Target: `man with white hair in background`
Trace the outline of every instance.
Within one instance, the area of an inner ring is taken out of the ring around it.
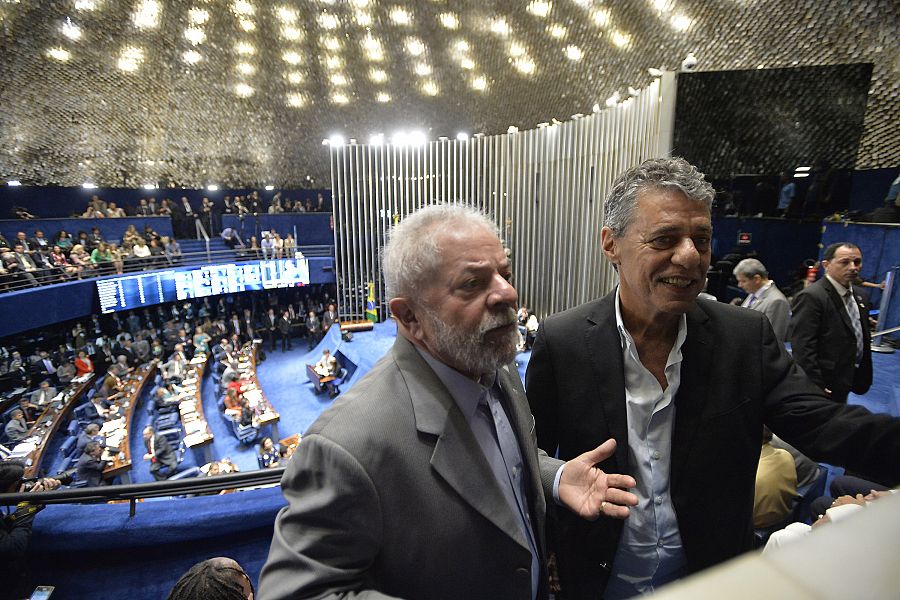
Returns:
[[[763,264],[758,259],[748,258],[740,261],[735,267],[733,271],[738,286],[748,294],[740,305],[747,308],[761,312],[767,316],[778,340],[783,343],[787,340],[788,328],[790,316],[790,304],[784,295],[768,276],[768,272]]]
[[[551,493],[554,475],[564,463],[537,452],[532,420],[517,370],[511,364],[517,351],[516,292],[510,283],[511,268],[493,223],[478,212],[458,206],[440,205],[422,209],[395,226],[383,254],[383,274],[398,335],[392,350],[308,429],[283,478],[281,487],[289,505],[278,514],[269,557],[260,577],[260,599],[339,597],[458,599],[543,599],[548,597],[544,525],[545,495]],[[569,461],[558,484],[559,502],[585,518],[624,518],[637,498],[625,490],[635,484],[630,476],[608,475],[593,466],[613,454],[616,443],[610,441]]]

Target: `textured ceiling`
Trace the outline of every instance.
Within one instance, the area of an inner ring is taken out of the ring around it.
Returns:
[[[870,62],[874,64],[868,107],[857,162],[859,169],[900,165],[898,15],[894,1],[691,0],[426,1],[190,0],[68,0],[56,1],[0,0],[0,176],[32,184],[135,186],[150,182],[193,187],[214,183],[231,187],[271,184],[286,187],[329,184],[328,154],[321,139],[337,133],[366,142],[371,134],[420,129],[430,140],[464,131],[491,134],[588,112],[616,92],[626,98],[628,86],[639,88],[651,81],[648,67],[678,68],[688,51],[696,54],[698,71]]]

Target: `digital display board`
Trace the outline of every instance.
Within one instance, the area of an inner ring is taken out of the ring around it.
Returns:
[[[279,259],[245,262],[247,263],[191,266],[110,278],[96,281],[102,314],[143,307],[168,302],[185,300],[238,292],[291,287],[310,284],[309,261],[305,259]]]

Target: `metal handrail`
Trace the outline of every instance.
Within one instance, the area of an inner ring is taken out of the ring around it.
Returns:
[[[122,274],[136,273],[163,270],[176,267],[234,262],[238,263],[265,258],[260,250],[254,250],[245,247],[236,249],[214,250],[183,253],[179,256],[170,258],[162,255],[145,258],[124,257]],[[119,274],[114,272],[112,264],[108,262],[101,267],[95,267],[91,270],[83,272],[80,278],[65,278],[58,268],[41,267],[38,271],[32,272],[35,286],[30,280],[23,278],[16,280],[3,281],[4,276],[0,275],[0,293],[18,291],[62,283],[69,283],[80,280],[91,280]],[[307,257],[326,257],[333,256],[333,246],[305,246],[298,249]]]
[[[245,489],[278,484],[284,471],[284,467],[274,468],[212,476],[203,476],[172,481],[79,488],[63,488],[53,491],[0,494],[0,506],[13,506],[21,502],[27,502],[35,505],[88,503],[93,504],[118,500],[131,502],[133,516],[135,502],[140,499],[215,493],[228,489]]]

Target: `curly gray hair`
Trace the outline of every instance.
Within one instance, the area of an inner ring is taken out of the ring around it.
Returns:
[[[616,238],[623,235],[632,221],[636,208],[639,194],[648,189],[677,189],[688,198],[704,205],[709,211],[715,194],[713,187],[704,179],[704,175],[684,159],[679,157],[649,159],[617,176],[604,203],[604,226],[609,227]]]
[[[391,229],[388,241],[382,251],[382,264],[387,298],[410,297],[432,276],[440,265],[441,251],[438,241],[441,234],[463,228],[481,228],[500,238],[497,226],[485,215],[477,210],[463,205],[438,204],[425,207],[406,217],[398,224]]]

